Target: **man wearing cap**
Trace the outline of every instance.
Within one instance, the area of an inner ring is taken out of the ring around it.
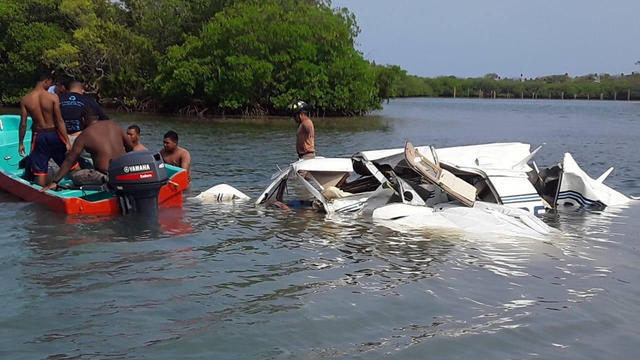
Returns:
[[[296,141],[296,148],[299,159],[310,159],[315,158],[315,142],[314,125],[309,116],[309,107],[304,101],[298,101],[291,105],[292,114],[298,126]]]

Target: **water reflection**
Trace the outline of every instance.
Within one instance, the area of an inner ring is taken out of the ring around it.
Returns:
[[[233,300],[231,304],[207,315],[186,320],[183,325],[189,329],[188,334],[206,337],[214,322],[229,321],[239,325],[256,326],[255,318],[308,310],[310,297],[320,299],[333,296],[342,289],[351,289],[353,296],[360,294],[369,297],[404,297],[407,293],[406,286],[413,284],[427,285],[424,280],[431,279],[419,299],[430,302],[430,307],[445,309],[448,303],[466,303],[470,311],[457,310],[455,316],[435,313],[431,322],[423,324],[412,321],[405,325],[396,325],[381,332],[387,335],[354,345],[313,348],[312,355],[336,354],[346,357],[363,352],[374,351],[403,353],[433,338],[453,338],[501,332],[528,327],[534,313],[544,309],[555,311],[568,310],[572,304],[593,300],[603,289],[599,288],[562,289],[558,292],[544,290],[545,296],[525,297],[523,287],[528,278],[540,279],[547,284],[564,284],[572,281],[559,265],[557,273],[564,275],[541,276],[546,265],[534,264],[542,254],[553,254],[554,260],[562,262],[556,240],[544,242],[517,238],[476,237],[426,232],[420,236],[395,233],[349,217],[327,219],[314,212],[265,210],[242,204],[203,207],[202,217],[222,225],[212,230],[224,230],[233,236],[235,227],[265,227],[256,230],[256,236],[231,237],[212,246],[199,248],[211,257],[223,262],[230,258],[249,256],[255,264],[238,268],[225,267],[224,276],[233,279],[207,287],[197,296],[220,296]],[[474,290],[476,282],[486,283],[487,273],[505,278],[501,286],[491,286],[490,291]],[[273,262],[255,261],[258,257],[274,258],[274,251],[287,250],[287,259]],[[461,275],[467,272],[475,273],[486,269],[486,274],[476,278]],[[336,321],[333,316],[324,315],[316,321]],[[503,292],[503,303],[489,294]],[[187,332],[174,331],[174,336],[185,336]],[[228,220],[240,214],[244,215],[242,220]],[[341,313],[347,310],[339,306],[334,312]],[[290,281],[307,278],[302,282]]]
[[[38,230],[29,232],[29,244],[33,249],[46,251],[99,242],[144,241],[188,234],[195,232],[190,224],[184,220],[184,210],[179,208],[161,208],[157,217],[149,217],[135,214],[123,216],[117,214],[111,215],[66,215],[45,210],[36,204],[29,204],[27,216]]]

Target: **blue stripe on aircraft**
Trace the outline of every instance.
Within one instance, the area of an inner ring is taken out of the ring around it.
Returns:
[[[564,192],[560,192],[558,196],[558,200],[562,199],[566,199],[573,200],[577,202],[583,206],[589,206],[596,205],[601,206],[605,205],[603,204],[599,201],[586,198],[581,194],[577,192],[573,191],[562,191]]]
[[[519,195],[514,195],[501,197],[502,202],[506,204],[509,203],[527,202],[531,202],[540,200],[540,196],[537,194],[521,194]]]
[[[531,198],[536,199],[541,197],[537,196],[530,196],[512,197],[502,197],[503,200],[510,200],[525,199],[529,199]]]

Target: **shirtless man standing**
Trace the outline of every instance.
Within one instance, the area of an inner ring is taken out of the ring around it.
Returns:
[[[291,105],[292,114],[298,126],[296,138],[296,148],[299,159],[310,159],[315,158],[315,136],[314,125],[309,116],[309,105],[302,101],[299,101]]]
[[[178,146],[178,134],[174,131],[170,130],[164,135],[163,142],[163,148],[160,152],[164,162],[168,164],[180,167],[187,170],[188,174],[190,171],[190,161],[191,161],[189,152],[185,149]]]
[[[92,157],[95,169],[85,169],[74,171],[71,176],[73,181],[76,186],[87,185],[100,185],[108,182],[108,177],[107,173],[110,161],[123,155],[124,153],[132,150],[133,146],[129,138],[121,127],[111,120],[98,121],[98,117],[90,107],[89,110],[90,114],[83,119],[85,128],[75,141],[73,146],[65,158],[59,171],[55,176],[51,184],[41,190],[44,191],[56,188],[58,183],[66,176],[82,152],[86,150]]]
[[[42,75],[33,90],[21,99],[21,119],[19,127],[19,153],[21,157],[25,155],[24,139],[27,128],[27,117],[31,116],[33,122],[32,133],[32,148],[29,156],[32,170],[39,185],[44,187],[47,183],[48,161],[52,158],[58,165],[62,164],[66,153],[70,148],[66,127],[61,115],[58,96],[46,91],[53,83],[52,75]]]
[[[141,144],[139,140],[140,138],[140,127],[134,124],[128,127],[126,132],[130,139],[134,147],[133,148],[134,151],[144,151],[149,150],[145,146]]]

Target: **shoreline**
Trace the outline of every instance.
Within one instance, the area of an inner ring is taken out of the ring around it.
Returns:
[[[464,96],[439,96],[435,97],[431,96],[398,96],[389,99],[402,99],[417,98],[440,99],[454,99],[477,100],[513,100],[546,101],[583,101],[606,102],[616,102],[627,103],[640,102],[640,98],[634,98],[629,100],[623,99],[592,98],[580,97],[574,98],[564,97],[566,98],[556,97],[537,97],[533,98],[529,97],[505,97],[501,96],[493,97],[486,97],[472,96],[468,97]],[[383,104],[383,105],[387,103],[386,99]]]
[[[103,109],[110,114],[140,116],[152,116],[172,118],[179,118],[193,120],[236,123],[237,122],[253,122],[286,121],[291,118],[286,115],[256,114],[251,115],[233,114],[226,115],[222,114],[215,114],[206,116],[166,112],[144,111],[125,111],[112,107],[103,107]],[[583,103],[588,102],[625,103],[640,103],[640,99],[622,100],[618,99],[582,98],[558,98],[498,97],[463,97],[441,96],[437,97],[427,96],[397,96],[384,101],[381,105],[383,106],[387,104],[392,100],[415,99],[452,100],[479,100],[520,101],[543,102],[547,101],[556,102],[579,102]],[[378,109],[362,115],[324,116],[316,114],[312,114],[312,118],[323,119],[347,119],[362,118],[376,116],[374,113],[383,109]],[[0,114],[12,114],[19,115],[20,111],[19,107],[0,105]]]

